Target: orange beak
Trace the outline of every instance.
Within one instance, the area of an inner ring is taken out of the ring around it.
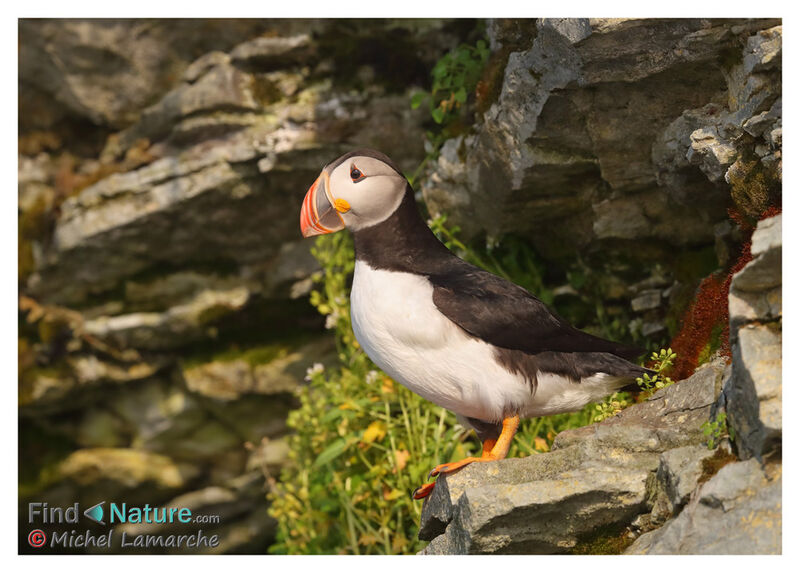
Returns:
[[[343,220],[334,207],[326,186],[327,174],[323,172],[310,187],[303,201],[300,216],[300,226],[303,237],[307,238],[312,236],[326,234],[338,231],[345,227]]]

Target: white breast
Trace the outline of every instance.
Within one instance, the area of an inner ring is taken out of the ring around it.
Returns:
[[[369,357],[392,378],[433,403],[464,416],[489,421],[498,421],[513,411],[526,417],[551,414],[579,409],[588,402],[601,399],[619,385],[617,381],[596,376],[581,385],[554,375],[539,376],[539,388],[534,394],[523,378],[510,373],[496,362],[491,345],[470,336],[438,311],[432,300],[433,288],[426,278],[414,274],[373,269],[363,261],[357,261],[351,295],[351,318],[355,336]]]

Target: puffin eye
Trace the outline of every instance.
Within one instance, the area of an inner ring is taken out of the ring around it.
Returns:
[[[353,182],[356,182],[364,178],[365,178],[365,176],[357,167],[353,166],[352,165],[350,173],[350,176]]]

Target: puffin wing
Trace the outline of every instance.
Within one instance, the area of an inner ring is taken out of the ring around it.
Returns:
[[[521,287],[457,259],[462,264],[441,274],[429,276],[433,286],[433,301],[439,311],[468,333],[486,342],[499,347],[535,354],[548,351],[563,352],[606,352],[632,361],[642,353],[638,349],[597,337],[576,329],[552,311],[540,300]]]

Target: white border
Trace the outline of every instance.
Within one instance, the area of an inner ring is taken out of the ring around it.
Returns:
[[[0,284],[2,291],[2,359],[7,375],[3,422],[6,466],[14,469],[3,472],[2,505],[3,526],[1,532],[4,562],[15,570],[86,569],[99,566],[115,571],[139,571],[145,567],[179,567],[214,571],[221,566],[249,567],[273,570],[306,565],[328,569],[405,571],[409,567],[456,568],[460,571],[485,571],[486,567],[578,569],[597,571],[673,572],[676,567],[727,569],[754,568],[761,565],[777,570],[788,570],[789,557],[798,554],[797,497],[792,486],[784,489],[784,557],[745,556],[671,557],[567,557],[561,556],[429,557],[412,564],[413,557],[392,557],[388,558],[255,556],[206,558],[196,556],[174,557],[115,556],[99,557],[17,557],[16,515],[17,511],[17,419],[16,366],[16,309],[17,305],[16,270],[17,219],[16,215],[17,133],[17,17],[273,17],[502,17],[578,17],[593,16],[616,17],[783,17],[787,32],[784,36],[784,89],[789,106],[782,120],[787,127],[783,152],[789,157],[784,174],[785,252],[796,257],[798,232],[793,225],[797,204],[794,133],[796,92],[796,20],[789,4],[728,0],[716,3],[681,0],[653,3],[640,1],[570,2],[548,2],[495,0],[485,3],[408,0],[389,2],[347,0],[281,3],[264,0],[255,3],[230,0],[218,3],[143,1],[121,3],[82,0],[52,1],[5,4],[2,25],[5,88],[2,92],[3,176],[6,183],[0,210],[4,280]],[[784,292],[791,294],[784,299],[784,347],[790,349],[800,348],[796,330],[798,266],[784,265]],[[792,485],[797,477],[797,428],[792,415],[784,418],[784,467]],[[798,392],[792,374],[792,364],[789,360],[784,388],[784,405],[797,405]]]

